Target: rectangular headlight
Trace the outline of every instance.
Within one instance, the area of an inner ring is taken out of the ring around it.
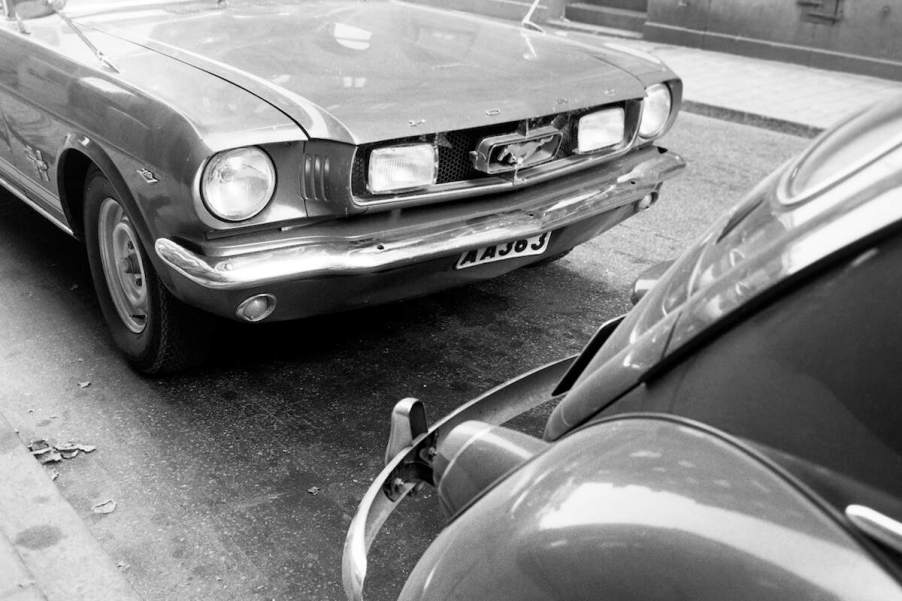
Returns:
[[[585,153],[616,145],[622,142],[625,136],[625,112],[623,108],[612,108],[598,111],[584,115],[579,119],[577,128],[578,146],[578,153]]]
[[[419,143],[373,149],[370,154],[367,187],[370,192],[376,194],[397,191],[429,185],[435,183],[437,172],[437,152],[434,145],[426,143]]]

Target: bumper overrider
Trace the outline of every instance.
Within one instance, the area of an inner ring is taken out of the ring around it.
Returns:
[[[341,576],[348,601],[363,601],[369,551],[384,523],[406,497],[426,485],[436,486],[440,470],[437,463],[442,460],[440,451],[454,429],[468,422],[477,422],[486,426],[499,426],[524,413],[546,403],[560,400],[570,389],[595,354],[622,322],[623,314],[603,324],[580,354],[549,363],[506,382],[464,404],[430,426],[427,422],[425,408],[420,401],[410,398],[399,401],[392,410],[389,437],[382,470],[369,487],[362,499],[349,527],[343,551]],[[468,472],[464,480],[475,483],[474,472]],[[450,468],[446,465],[443,471],[446,479]],[[471,438],[468,443],[478,444]],[[489,482],[496,479],[490,475]]]
[[[494,276],[539,259],[543,256],[512,259],[458,271],[453,266],[462,252],[552,232],[551,243],[545,256],[570,249],[654,202],[660,184],[686,166],[681,157],[652,145],[574,178],[565,178],[493,197],[429,208],[406,219],[388,220],[385,215],[362,216],[281,232],[279,237],[254,242],[214,241],[199,253],[164,236],[155,240],[155,250],[164,267],[172,270],[167,280],[183,300],[221,315],[235,317],[237,307],[254,295],[271,295],[280,305],[270,319],[289,319],[422,294],[469,281]],[[360,227],[368,219],[373,220],[368,230]]]
[[[432,458],[443,436],[467,420],[499,425],[552,399],[552,392],[574,362],[575,356],[548,364],[506,383],[463,405],[430,427],[426,422],[425,410],[420,402],[414,399],[404,399],[395,406],[391,420],[391,432],[385,458],[385,466],[366,492],[350,525],[343,551],[342,574],[344,588],[348,601],[363,601],[363,592],[368,564],[367,558],[370,547],[386,520],[410,492],[425,484],[434,484],[432,473]]]

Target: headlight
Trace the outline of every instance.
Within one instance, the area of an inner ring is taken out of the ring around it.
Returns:
[[[377,194],[425,186],[435,183],[437,174],[437,152],[434,145],[423,143],[380,148],[371,151],[369,159],[368,182],[368,190],[372,193]]]
[[[669,118],[672,106],[672,100],[670,90],[666,84],[658,83],[650,86],[646,89],[639,131],[640,137],[648,139],[661,134]]]
[[[584,153],[619,144],[625,137],[625,112],[623,108],[612,108],[590,113],[581,117],[578,122],[577,128],[578,148],[578,153]]]
[[[275,169],[268,155],[258,148],[248,147],[223,152],[214,156],[205,167],[201,182],[201,195],[208,209],[216,216],[227,221],[240,221],[248,219],[256,215],[265,208],[274,193],[276,182]]]

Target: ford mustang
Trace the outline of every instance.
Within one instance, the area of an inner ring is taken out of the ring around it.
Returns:
[[[402,2],[239,0],[94,2],[85,0],[0,0],[0,185],[68,233],[84,241],[99,304],[116,344],[135,368],[146,373],[174,371],[201,359],[208,341],[209,313],[246,322],[286,320],[395,300],[495,276],[527,264],[550,261],[655,202],[662,182],[684,166],[680,157],[654,145],[673,122],[681,102],[681,82],[665,65],[643,53],[605,45],[585,46],[546,33],[530,22],[508,23]]]

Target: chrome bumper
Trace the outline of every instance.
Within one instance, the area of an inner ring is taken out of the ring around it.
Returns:
[[[471,220],[464,219],[417,228],[401,228],[364,239],[344,237],[299,241],[288,246],[249,251],[229,256],[207,256],[198,254],[167,238],[158,238],[155,243],[155,252],[167,266],[202,287],[223,290],[249,288],[281,281],[332,275],[355,275],[389,269],[515,239],[529,238],[547,231],[558,229],[637,201],[655,192],[661,182],[675,174],[685,166],[683,159],[672,152],[648,152],[648,157],[632,166],[628,172],[601,180],[598,185],[518,205],[516,209],[503,211]]]
[[[422,465],[422,457],[449,431],[464,421],[475,420],[493,424],[501,424],[550,400],[552,391],[574,361],[574,356],[541,367],[504,384],[463,405],[426,430],[398,452],[386,458],[386,465],[366,492],[350,525],[343,551],[342,566],[342,577],[347,598],[351,601],[362,601],[368,563],[367,558],[370,546],[386,520],[408,494],[423,481],[423,473],[411,468],[416,464]]]

